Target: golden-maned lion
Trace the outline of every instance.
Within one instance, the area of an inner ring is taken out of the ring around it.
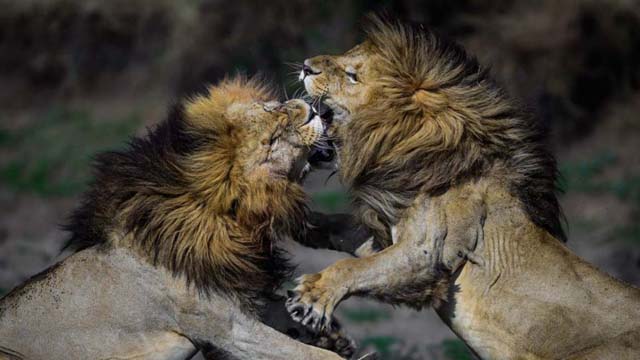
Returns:
[[[556,163],[543,144],[544,136],[537,123],[488,78],[487,72],[460,48],[422,29],[373,19],[366,41],[342,55],[307,58],[300,75],[309,94],[323,99],[333,112],[341,178],[350,187],[357,214],[375,233],[384,250],[368,258],[341,260],[318,274],[303,276],[287,307],[295,319],[315,327],[329,326],[335,306],[348,295],[372,296],[391,303],[421,307],[431,304],[442,318],[479,357],[487,359],[541,359],[545,358],[640,359],[640,290],[606,275],[566,249],[555,190]]]
[[[104,153],[97,158],[95,180],[72,219],[70,244],[77,252],[10,293],[0,301],[0,359],[188,359],[201,348],[213,358],[254,359],[341,359],[337,354],[293,340],[260,322],[261,313],[286,275],[289,267],[276,246],[279,239],[286,237],[305,242],[307,222],[306,196],[299,182],[309,167],[307,157],[324,132],[324,122],[304,101],[294,99],[280,105],[260,82],[235,79],[226,81],[210,89],[208,95],[194,98],[176,107],[165,121],[143,138],[132,139],[128,150]],[[350,344],[343,338],[332,345],[347,351]]]

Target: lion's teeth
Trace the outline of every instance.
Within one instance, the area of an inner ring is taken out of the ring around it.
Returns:
[[[324,131],[324,126],[322,121],[320,117],[316,115],[312,121],[312,125],[314,130],[317,134],[322,134]]]

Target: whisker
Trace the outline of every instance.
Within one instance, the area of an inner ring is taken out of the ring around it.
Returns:
[[[321,98],[318,97],[314,97],[316,98],[313,98],[312,106],[315,108],[317,108],[317,107],[319,103],[319,99]]]
[[[282,63],[292,69],[297,69],[298,72],[302,69],[303,65],[301,62],[292,62],[286,61]]]
[[[298,88],[298,90],[296,92],[296,98],[300,98],[308,102],[307,96],[305,92],[305,89],[301,87],[302,88]]]
[[[333,147],[327,144],[325,143],[327,142],[316,142],[312,145],[316,148],[322,150],[332,150],[333,148]]]
[[[287,81],[286,84],[293,88],[297,89],[296,90],[301,88],[300,83],[298,80],[294,79],[291,79]]]

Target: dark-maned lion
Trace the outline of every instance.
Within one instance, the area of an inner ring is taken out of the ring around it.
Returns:
[[[323,135],[324,121],[302,100],[291,100],[283,104],[273,101],[274,96],[257,81],[227,80],[210,90],[209,94],[191,99],[176,107],[165,121],[143,138],[132,139],[128,150],[104,153],[97,158],[95,180],[72,219],[70,246],[78,251],[63,261],[14,290],[0,301],[0,359],[187,359],[200,348],[216,359],[341,359],[338,355],[291,339],[259,322],[260,313],[290,269],[277,247],[278,240],[286,237],[308,242],[306,197],[299,183],[309,166],[307,156]],[[344,349],[350,345],[342,339]]]
[[[288,307],[296,319],[315,327],[329,326],[334,308],[344,298],[351,295],[372,296],[391,303],[421,307],[432,304],[443,320],[483,359],[545,359],[549,358],[640,359],[640,290],[602,273],[567,249],[555,193],[556,163],[543,144],[544,135],[537,123],[488,78],[487,72],[458,46],[444,41],[425,30],[374,19],[366,41],[341,56],[318,56],[305,60],[301,77],[309,94],[323,99],[333,111],[341,177],[350,186],[357,215],[376,233],[376,239],[387,248],[370,258],[341,260],[318,274],[303,276]]]

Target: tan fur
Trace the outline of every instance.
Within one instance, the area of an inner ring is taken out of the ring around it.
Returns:
[[[153,263],[162,265],[174,273],[183,275],[203,293],[214,291],[241,293],[250,298],[260,291],[277,286],[281,276],[278,263],[273,241],[279,237],[288,236],[298,240],[305,235],[306,196],[299,183],[305,167],[307,150],[322,136],[322,129],[311,125],[322,121],[318,118],[305,125],[310,113],[310,107],[300,100],[292,100],[283,105],[273,101],[274,97],[264,85],[254,80],[232,79],[210,88],[208,94],[191,99],[174,111],[173,117],[146,140],[135,140],[132,154],[108,153],[99,157],[97,185],[88,192],[85,206],[80,208],[70,229],[75,233],[70,245],[80,248],[86,247],[82,239],[89,228],[103,238],[93,240],[102,244],[134,248]]]
[[[486,72],[460,48],[446,43],[424,30],[374,19],[367,41],[341,56],[317,56],[304,62],[311,71],[302,75],[308,93],[322,98],[334,110],[341,177],[350,185],[356,208],[363,221],[376,231],[377,239],[388,247],[369,258],[341,260],[318,274],[303,276],[288,306],[295,319],[317,328],[330,326],[332,310],[344,298],[353,294],[373,296],[390,303],[403,303],[417,308],[432,304],[446,323],[483,359],[599,358],[628,359],[640,357],[640,290],[610,278],[571,253],[559,240],[564,240],[555,188],[556,169],[554,160],[544,147],[543,135],[533,120],[488,79]]]
[[[69,226],[72,236],[70,246],[78,252],[14,290],[0,300],[0,357],[16,357],[20,359],[187,359],[203,348],[213,358],[256,359],[341,359],[336,354],[298,342],[260,322],[260,309],[275,297],[275,290],[287,274],[287,264],[277,248],[277,241],[285,236],[298,240],[306,234],[306,197],[299,183],[305,171],[309,149],[322,135],[322,122],[302,100],[292,100],[280,105],[259,82],[235,79],[211,88],[208,95],[195,98],[177,107],[168,118],[145,137],[132,140],[129,149],[100,155],[96,165],[96,178]]]

